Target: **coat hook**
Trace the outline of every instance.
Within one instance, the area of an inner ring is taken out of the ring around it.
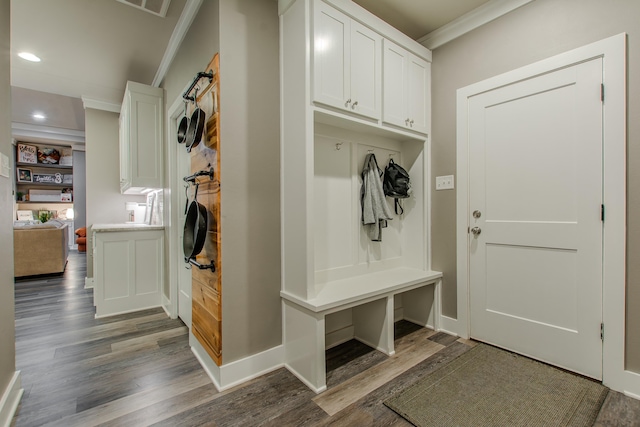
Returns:
[[[335,146],[336,150],[340,150],[343,144],[343,142],[337,142]]]
[[[370,149],[366,152],[368,152],[368,154],[370,154],[374,153],[374,150]]]

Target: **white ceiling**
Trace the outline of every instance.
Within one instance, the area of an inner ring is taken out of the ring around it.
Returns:
[[[42,126],[79,131],[84,131],[84,114],[81,97],[113,103],[121,102],[127,79],[151,85],[170,38],[187,0],[171,0],[165,19],[114,0],[11,0],[11,24],[12,121],[29,126]],[[421,37],[488,1],[483,0],[353,0],[414,39]],[[17,52],[28,51],[42,57],[41,63],[29,63],[17,57]],[[36,109],[47,116],[46,122],[38,122],[30,116]]]
[[[490,0],[353,0],[353,1],[415,40],[420,38],[489,1]]]

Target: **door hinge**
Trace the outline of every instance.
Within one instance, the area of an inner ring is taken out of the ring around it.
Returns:
[[[604,204],[601,204],[601,221],[604,222],[605,220],[605,208]]]
[[[602,342],[604,339],[604,323],[601,323],[600,328],[600,335]]]
[[[604,102],[605,96],[605,89],[604,84],[601,84],[601,89],[600,94],[601,98],[601,102]]]

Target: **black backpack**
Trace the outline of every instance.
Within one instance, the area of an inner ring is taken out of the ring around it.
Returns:
[[[411,191],[410,179],[409,175],[405,169],[398,165],[391,158],[384,172],[383,186],[384,194],[395,199],[395,210],[396,214],[403,214],[403,209],[398,199],[410,197]],[[400,213],[398,213],[398,209],[400,209]]]

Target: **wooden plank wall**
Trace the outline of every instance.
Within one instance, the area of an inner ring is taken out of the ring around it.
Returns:
[[[221,272],[222,268],[221,255],[220,186],[220,135],[219,128],[220,102],[219,58],[217,53],[207,66],[206,71],[212,70],[214,74],[213,82],[209,83],[208,79],[201,79],[197,95],[198,106],[207,114],[202,140],[190,153],[191,173],[214,168],[214,177],[211,181],[208,176],[197,178],[198,186],[197,200],[207,208],[208,216],[208,231],[203,250],[196,258],[197,262],[203,265],[215,263],[215,272],[209,269],[201,270],[194,266],[192,270],[192,332],[218,366],[222,364],[222,291]],[[192,185],[190,197],[193,197],[196,187]],[[189,114],[194,110],[196,106],[190,105]]]

